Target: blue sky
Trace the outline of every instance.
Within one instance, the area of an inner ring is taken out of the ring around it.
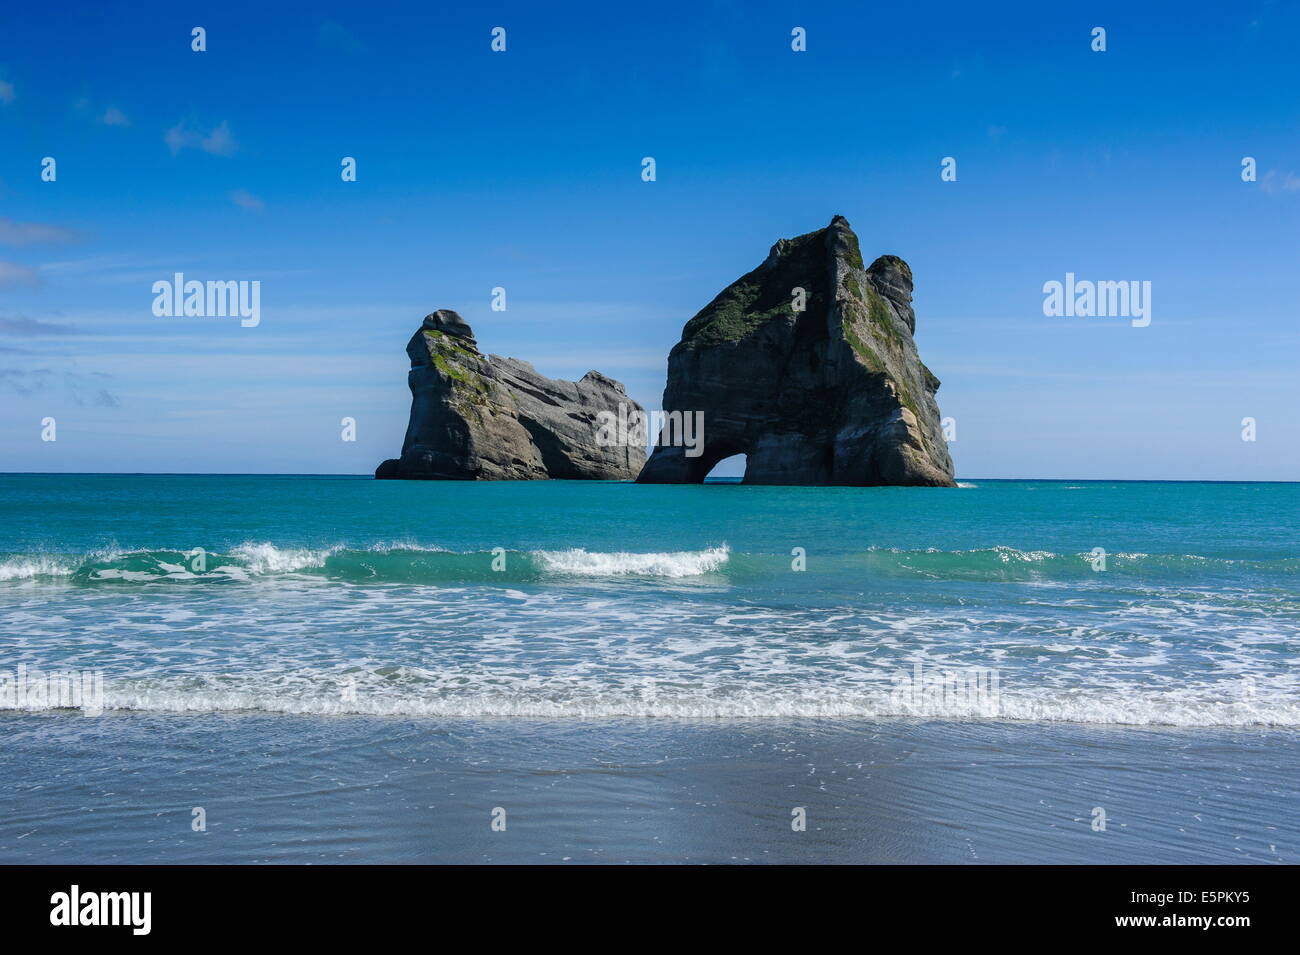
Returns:
[[[1300,480],[1300,338],[1294,285],[1300,248],[1300,11],[1284,4],[904,4],[698,3],[675,5],[399,4],[46,4],[7,9],[0,37],[0,471],[368,472],[400,449],[409,404],[404,343],[428,311],[450,306],[471,321],[484,351],[530,359],[545,374],[576,378],[593,367],[622,380],[645,407],[659,407],[669,350],[686,321],[728,283],[760,262],[773,241],[849,217],[868,259],[888,251],[912,264],[921,355],[942,381],[940,408],[958,424],[952,450],[959,477]],[[155,318],[151,285],[179,270],[189,278],[262,281],[261,325],[244,329],[235,318]],[[1086,279],[1151,281],[1153,321],[1044,317],[1042,285],[1069,272]],[[340,181],[341,157],[357,158],[358,181]],[[957,158],[957,182],[940,181],[942,157]],[[641,157],[656,157],[658,181],[641,181]],[[340,441],[341,417],[357,419],[357,441]],[[191,51],[191,27],[207,29],[207,52]],[[1258,182],[1241,181],[1242,157],[1257,159]],[[807,28],[807,52],[789,49],[794,26]],[[489,49],[494,26],[507,29],[507,52]],[[1094,26],[1107,29],[1107,52],[1089,49]],[[40,441],[45,416],[57,418],[58,441]],[[494,286],[507,288],[507,311],[489,309]],[[44,156],[57,159],[57,181],[40,181]],[[1258,420],[1256,442],[1240,440],[1245,416]]]

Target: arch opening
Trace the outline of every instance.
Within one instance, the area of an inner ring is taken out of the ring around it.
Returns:
[[[716,463],[703,480],[707,483],[742,483],[747,464],[747,457],[743,452],[723,458]]]

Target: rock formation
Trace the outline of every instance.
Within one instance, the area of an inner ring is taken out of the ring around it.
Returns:
[[[442,309],[429,315],[406,346],[412,365],[407,379],[414,399],[400,459],[388,459],[376,469],[376,478],[473,480],[572,479],[633,479],[646,461],[643,443],[603,445],[598,441],[598,414],[606,410],[617,416],[622,404],[628,413],[643,410],[626,395],[622,384],[592,370],[576,383],[546,378],[525,361],[493,355],[485,358],[480,352],[470,326],[454,311]]]
[[[913,339],[915,316],[911,305],[912,275],[909,266],[897,256],[884,255],[865,268],[856,236],[844,218],[837,215],[826,228],[775,244],[764,263],[729,286],[685,325],[681,340],[670,353],[664,411],[703,412],[703,452],[691,458],[681,446],[657,446],[637,481],[649,483],[699,483],[722,458],[742,453],[748,455],[744,483],[796,485],[953,485],[953,468],[941,430],[935,395],[940,382],[919,359]]]

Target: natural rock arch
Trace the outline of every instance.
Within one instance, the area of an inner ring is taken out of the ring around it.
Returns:
[[[826,228],[775,244],[764,263],[729,286],[688,323],[670,355],[664,412],[703,413],[702,453],[690,458],[685,447],[657,446],[637,480],[643,483],[701,483],[717,462],[735,453],[747,454],[746,484],[926,485],[953,486],[953,468],[941,430],[935,394],[940,382],[920,360],[913,340],[912,275],[907,263],[895,256],[882,256],[865,268],[857,239],[845,218],[836,216]]]

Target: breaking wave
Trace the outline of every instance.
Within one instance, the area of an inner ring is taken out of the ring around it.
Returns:
[[[539,551],[531,555],[545,570],[558,574],[581,576],[611,576],[634,575],[674,578],[696,576],[713,572],[722,567],[729,559],[729,549],[724,546],[698,551],[663,553],[623,553],[589,552],[580,548],[554,552]]]
[[[84,555],[0,555],[0,582],[61,580],[81,584],[118,583],[175,583],[230,582],[289,575],[355,582],[439,583],[537,580],[558,577],[610,577],[687,578],[714,573],[726,565],[731,554],[725,545],[694,551],[640,553],[588,551],[580,548],[557,551],[489,551],[462,553],[407,544],[378,544],[361,549],[338,546],[323,548],[283,547],[263,542],[246,542],[225,553],[202,553],[167,550],[99,551]]]
[[[292,575],[350,582],[443,583],[535,581],[553,578],[647,578],[680,579],[713,575],[749,579],[789,574],[790,557],[778,554],[733,554],[725,544],[699,550],[639,553],[594,551],[582,549],[519,551],[496,550],[465,553],[401,543],[379,543],[361,549],[339,545],[323,548],[285,547],[265,542],[245,542],[223,554],[162,550],[99,551],[84,555],[32,554],[0,555],[0,582],[61,581],[83,584],[175,582],[179,583],[228,582]],[[1032,582],[1148,578],[1170,581],[1246,573],[1300,575],[1300,558],[1240,559],[1181,554],[1111,553],[1101,569],[1092,553],[1065,554],[1000,546],[965,551],[872,549],[855,554],[816,556],[819,569],[835,569],[884,577],[982,582]]]
[[[702,674],[700,679],[595,676],[578,673],[539,675],[489,673],[473,669],[434,670],[398,665],[377,670],[351,669],[334,673],[306,671],[198,677],[194,675],[128,679],[104,678],[104,710],[189,713],[269,713],[293,715],[425,717],[458,719],[511,718],[558,720],[636,718],[691,719],[783,719],[794,718],[988,720],[1002,722],[1061,722],[1110,725],[1211,727],[1300,726],[1300,704],[1289,691],[1243,700],[1238,686],[1209,684],[1179,688],[1129,687],[1074,689],[1036,685],[1003,691],[996,702],[959,694],[918,704],[898,697],[886,680],[835,685],[827,682],[740,683],[721,674]],[[55,702],[25,701],[19,706],[0,691],[0,710],[36,711],[70,709]]]

